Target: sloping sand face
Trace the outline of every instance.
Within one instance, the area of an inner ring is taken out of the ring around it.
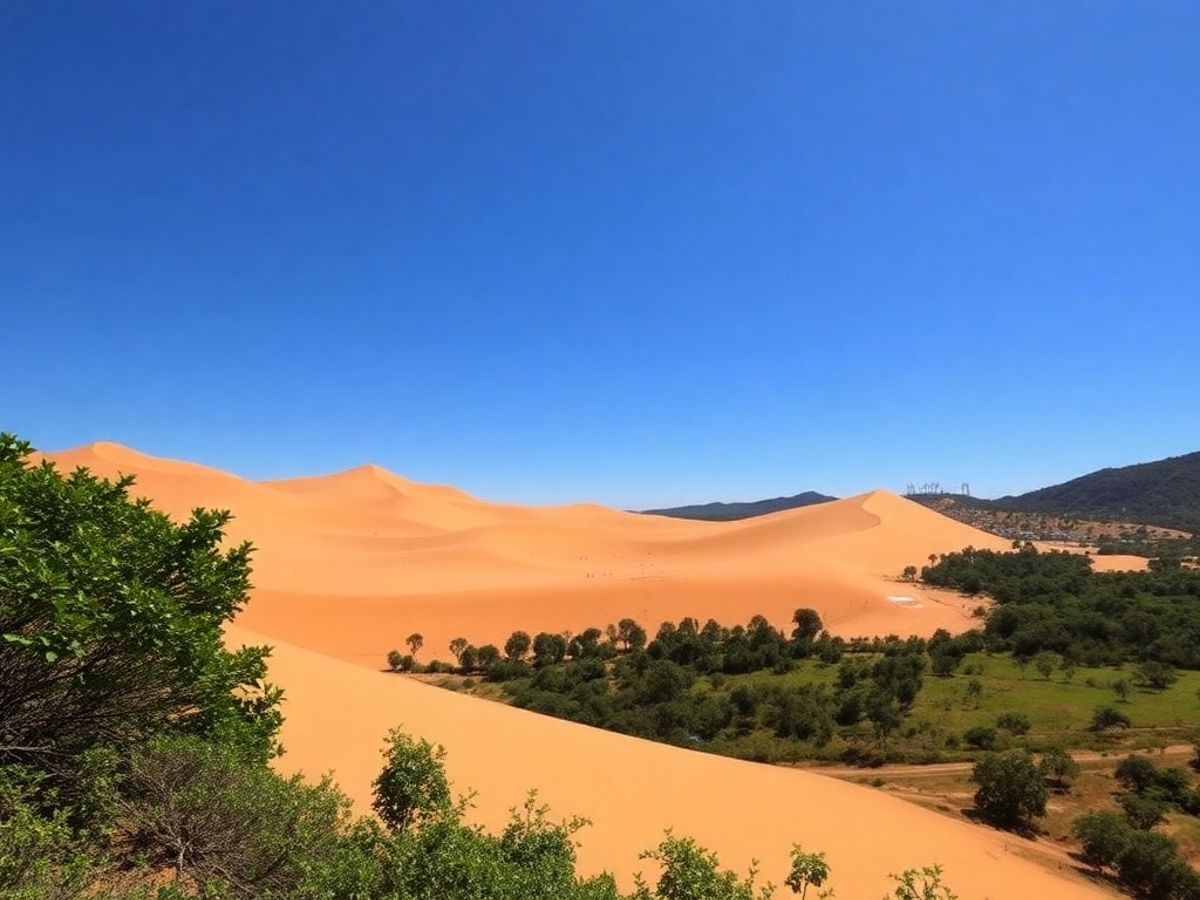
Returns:
[[[613,872],[626,888],[639,868],[638,853],[657,844],[668,827],[717,851],[724,864],[742,870],[757,858],[764,878],[780,884],[787,871],[791,844],[827,852],[838,898],[876,900],[886,894],[888,873],[937,862],[945,867],[947,883],[965,900],[1080,900],[1114,896],[1062,866],[1054,870],[1025,858],[1034,849],[1025,841],[945,817],[880,792],[805,771],[744,762],[631,738],[461,695],[353,665],[279,643],[270,666],[272,678],[286,687],[283,770],[317,775],[330,769],[363,813],[369,810],[369,784],[378,772],[383,735],[394,724],[447,747],[447,766],[456,793],[479,790],[470,818],[497,829],[534,786],[555,817],[586,816],[594,823],[580,834],[579,868],[586,873]],[[229,636],[232,643],[258,643],[269,639],[234,627]],[[784,888],[775,897],[793,896]]]
[[[132,474],[138,478],[136,490],[176,517],[200,505],[233,510],[230,539],[255,541],[253,600],[239,620],[244,626],[300,646],[376,668],[413,631],[425,636],[420,659],[449,658],[448,642],[459,635],[476,644],[503,642],[512,631],[577,631],[632,616],[653,632],[662,621],[691,617],[734,625],[760,613],[782,628],[798,606],[815,608],[832,631],[845,635],[928,634],[941,627],[957,633],[971,626],[970,603],[951,594],[893,583],[904,566],[925,563],[929,555],[971,546],[1005,548],[1005,542],[883,491],[738,522],[712,523],[639,515],[593,505],[535,508],[484,502],[452,487],[418,484],[371,465],[327,476],[257,483],[199,465],[150,457],[113,444],[100,443],[50,455],[60,467],[86,466],[101,475]],[[887,596],[913,593],[916,604],[896,605]]]

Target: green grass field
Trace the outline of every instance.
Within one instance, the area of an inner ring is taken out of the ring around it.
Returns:
[[[979,752],[963,740],[963,733],[976,726],[995,727],[997,718],[1006,713],[1020,713],[1029,718],[1030,732],[1016,737],[998,728],[996,749],[1023,747],[1036,751],[1056,746],[1078,750],[1114,751],[1163,747],[1192,741],[1200,731],[1200,672],[1180,672],[1177,682],[1162,692],[1133,686],[1134,668],[1076,668],[1068,678],[1059,670],[1046,679],[1029,666],[1019,667],[1010,655],[978,653],[967,656],[954,676],[942,677],[926,673],[923,687],[899,732],[889,740],[885,755],[889,761],[930,762],[972,759]],[[747,735],[715,741],[706,749],[750,759],[789,761],[837,759],[851,742],[870,743],[870,729],[865,723],[822,749],[777,737],[762,730]],[[780,684],[835,683],[837,668],[807,659],[782,676],[765,671],[723,678],[722,690],[742,683]],[[1095,708],[1106,705],[1116,708],[1130,718],[1133,727],[1097,734],[1089,729]],[[1120,700],[1111,685],[1122,679],[1131,684],[1127,700]],[[709,679],[700,679],[694,690],[713,690]],[[969,686],[973,680],[980,684],[974,693]]]

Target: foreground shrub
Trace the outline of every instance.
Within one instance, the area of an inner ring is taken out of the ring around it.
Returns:
[[[451,796],[443,765],[445,750],[422,739],[413,739],[399,729],[392,729],[387,738],[384,752],[385,765],[373,784],[374,797],[373,808],[387,827],[394,832],[401,833],[413,826],[447,815],[451,807]]]
[[[958,896],[941,882],[942,869],[939,865],[917,869],[909,869],[898,875],[890,876],[896,885],[892,896],[897,900],[958,900]]]
[[[676,838],[669,833],[656,849],[642,854],[642,858],[654,860],[660,864],[662,870],[653,893],[639,877],[633,900],[769,900],[771,893],[770,886],[756,887],[754,869],[743,879],[731,871],[721,869],[717,856],[696,844],[691,838]]]
[[[333,859],[338,849],[340,837],[349,820],[349,802],[327,781],[311,787],[297,776],[286,780],[230,747],[210,744],[188,736],[159,736],[131,756],[124,800],[124,822],[133,845],[145,854],[152,865],[172,869],[179,885],[193,885],[205,892],[222,891],[242,896],[286,895],[296,892],[309,869]]]
[[[27,465],[29,445],[0,433],[0,760],[38,765],[61,761],[101,743],[122,752],[156,731],[171,728],[238,740],[263,760],[272,753],[278,721],[277,692],[263,689],[265,647],[226,651],[220,629],[244,603],[248,587],[250,545],[220,550],[228,513],[198,510],[182,525],[129,496],[131,477],[108,483],[81,469],[64,477],[51,464]]]

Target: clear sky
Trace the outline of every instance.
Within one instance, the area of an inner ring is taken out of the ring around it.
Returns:
[[[839,495],[936,479],[986,496],[1025,490],[1091,470],[1200,449],[1200,4],[1193,2],[770,2],[637,0],[361,2],[0,0],[0,333],[6,370],[0,425],[52,449],[104,438],[261,477],[329,471],[372,460],[414,478],[450,482],[487,497],[532,502],[592,499],[626,507],[768,496],[814,488]]]

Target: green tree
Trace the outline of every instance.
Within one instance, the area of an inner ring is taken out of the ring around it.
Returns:
[[[493,664],[500,661],[502,655],[496,645],[486,644],[478,648],[478,664],[479,668],[484,669]]]
[[[1031,727],[1031,722],[1028,716],[1023,713],[1015,712],[1008,712],[999,716],[996,721],[997,726],[1015,736],[1027,734]]]
[[[446,815],[451,809],[451,796],[443,765],[445,750],[440,744],[436,746],[423,739],[415,740],[396,727],[388,734],[384,749],[385,765],[373,784],[373,808],[387,827],[394,832],[402,833],[412,827]]]
[[[1072,831],[1082,847],[1082,856],[1085,862],[1098,869],[1102,869],[1115,866],[1117,861],[1130,843],[1132,829],[1128,822],[1119,814],[1109,811],[1099,811],[1086,814],[1075,820],[1072,827]]]
[[[1128,701],[1131,690],[1131,685],[1127,679],[1122,678],[1114,681],[1111,686],[1119,701],[1124,703]]]
[[[941,882],[942,868],[936,865],[917,869],[909,869],[899,874],[890,876],[896,885],[893,895],[894,900],[957,900],[957,895]]]
[[[467,645],[459,656],[459,665],[462,672],[467,673],[474,671],[479,667],[479,650],[472,645]]]
[[[449,646],[449,650],[461,666],[462,664],[461,658],[464,651],[467,647],[469,642],[464,637],[458,637],[450,641]]]
[[[1111,706],[1101,705],[1094,710],[1092,721],[1089,727],[1093,732],[1103,732],[1116,727],[1129,728],[1132,723],[1128,716]]]
[[[531,644],[531,639],[528,633],[519,630],[512,633],[505,644],[504,651],[507,658],[512,661],[522,660],[529,651]]]
[[[414,632],[406,638],[406,643],[412,655],[416,656],[423,645],[423,636],[419,633]]]
[[[1042,678],[1048,680],[1059,664],[1059,658],[1056,654],[1046,651],[1042,651],[1035,656],[1033,662],[1036,670]]]
[[[721,869],[717,856],[699,845],[691,838],[676,838],[669,833],[656,849],[642,854],[640,858],[653,860],[661,866],[661,872],[653,894],[640,878],[633,900],[769,900],[770,887],[756,888],[754,870],[744,880],[731,871]]]
[[[1165,835],[1153,832],[1134,829],[1129,836],[1127,844],[1116,861],[1118,876],[1123,883],[1136,893],[1152,898],[1167,898],[1185,900],[1200,896],[1200,877],[1180,856],[1175,842]]]
[[[1028,753],[1022,750],[1016,750],[1001,754],[988,753],[974,764],[972,778],[979,786],[974,798],[975,806],[982,818],[994,825],[1008,829],[1027,829],[1031,827],[1033,818],[1044,816],[1048,793],[1044,778]]]
[[[394,649],[388,652],[387,659],[389,668],[394,672],[400,671],[403,665],[404,657],[398,650]]]
[[[978,708],[982,700],[984,690],[984,686],[982,680],[978,678],[971,678],[967,683],[964,694],[964,700],[967,704]]]
[[[969,746],[983,750],[990,750],[995,748],[997,741],[997,733],[995,729],[987,726],[973,726],[965,731],[962,738]]]
[[[811,886],[819,888],[829,878],[830,870],[824,853],[805,853],[798,843],[791,849],[791,867],[784,884],[795,894],[799,894],[802,900],[807,896],[807,889]]]
[[[1157,660],[1149,660],[1140,664],[1137,671],[1137,682],[1152,690],[1162,691],[1172,686],[1178,679],[1178,674],[1173,667]]]
[[[248,591],[250,544],[220,548],[230,513],[197,510],[181,525],[128,495],[134,479],[100,480],[82,468],[64,476],[49,463],[28,465],[29,444],[0,434],[0,760],[33,764],[74,759],[89,747],[102,744],[123,752],[156,731],[177,730],[236,739],[262,760],[275,753],[279,692],[263,684],[267,647],[226,650],[221,627],[243,606]]]
[[[534,664],[540,667],[560,663],[564,660],[567,649],[567,640],[560,634],[541,632],[535,636],[532,643]]]
[[[635,620],[628,618],[619,620],[616,631],[617,640],[621,642],[627,651],[639,650],[645,647],[647,636],[646,631]]]
[[[800,608],[795,610],[792,619],[794,626],[792,633],[792,639],[798,643],[811,644],[821,632],[823,624],[819,614],[815,610],[808,608]]]
[[[1050,787],[1059,792],[1064,792],[1068,790],[1072,781],[1080,773],[1080,767],[1065,749],[1058,747],[1049,750],[1044,753],[1039,763],[1039,768]]]
[[[1125,793],[1119,798],[1119,802],[1125,814],[1126,818],[1132,826],[1140,830],[1147,831],[1153,828],[1164,820],[1169,807],[1168,803],[1154,795],[1135,793]]]

